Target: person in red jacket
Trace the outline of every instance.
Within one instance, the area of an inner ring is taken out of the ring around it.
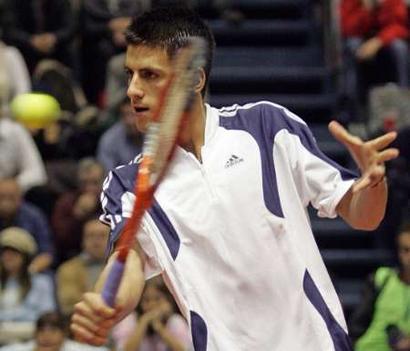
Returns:
[[[406,40],[409,34],[407,26],[408,20],[407,8],[404,0],[341,0],[341,26],[342,34],[345,40],[346,47],[345,58],[345,91],[348,96],[354,100],[357,99],[358,89],[358,75],[357,68],[358,64],[364,61],[369,61],[376,57],[381,50],[387,50],[390,54],[392,58],[392,62],[395,66],[397,74],[396,82],[401,86],[408,87],[408,48]]]

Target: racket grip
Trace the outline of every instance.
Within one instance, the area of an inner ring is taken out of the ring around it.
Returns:
[[[108,276],[105,282],[102,292],[102,297],[105,303],[110,307],[114,307],[115,300],[124,271],[125,263],[118,261],[120,260],[115,260],[112,266]]]

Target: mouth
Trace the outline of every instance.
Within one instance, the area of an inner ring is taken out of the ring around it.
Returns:
[[[148,107],[134,106],[134,110],[137,115],[140,114],[142,114],[149,111],[149,108]]]

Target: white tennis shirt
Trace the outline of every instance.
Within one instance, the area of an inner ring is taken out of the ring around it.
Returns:
[[[342,351],[351,350],[342,309],[314,239],[305,207],[310,203],[318,210],[319,216],[335,217],[337,204],[352,185],[355,175],[331,161],[319,150],[309,129],[301,119],[283,107],[269,102],[259,102],[242,106],[235,105],[218,110],[206,105],[205,143],[201,150],[202,163],[182,148],[177,148],[176,155],[167,175],[156,192],[154,205],[145,217],[138,239],[148,259],[145,269],[147,278],[161,272],[191,328],[195,351]],[[133,186],[139,157],[134,162],[113,170],[106,179],[101,200],[104,211],[101,219],[112,227],[110,242],[112,247],[134,203]]]

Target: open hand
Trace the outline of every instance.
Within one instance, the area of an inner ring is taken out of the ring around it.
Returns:
[[[397,132],[390,132],[379,137],[368,141],[364,141],[360,138],[351,134],[341,125],[337,121],[332,121],[329,125],[329,129],[333,136],[347,148],[361,172],[361,176],[354,184],[352,188],[353,193],[375,186],[383,180],[385,176],[385,162],[398,157],[399,153],[398,149],[392,148],[387,148],[395,139],[397,136]]]

